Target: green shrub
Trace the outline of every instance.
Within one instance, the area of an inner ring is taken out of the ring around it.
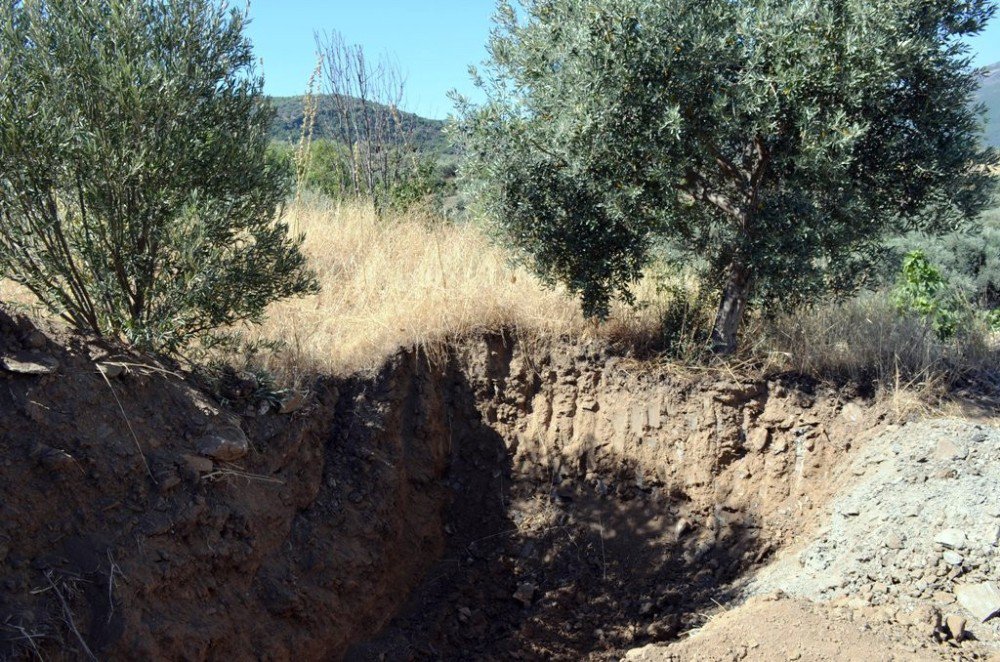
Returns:
[[[915,313],[928,320],[940,340],[947,340],[960,333],[966,333],[977,325],[1000,331],[1000,310],[984,310],[976,307],[961,289],[955,288],[936,265],[931,263],[922,250],[913,250],[904,257],[900,276],[892,293],[892,302],[901,313]]]
[[[251,45],[243,33],[246,16],[210,0],[25,0],[0,5],[0,271],[33,291],[45,305],[78,327],[157,351],[173,352],[195,337],[242,320],[259,318],[270,301],[313,291],[317,287],[298,245],[275,215],[291,189],[288,166],[269,156],[267,134],[273,114],[263,97]]]
[[[895,239],[891,242],[893,258],[887,263],[886,280],[891,283],[898,273],[905,255],[914,250],[922,250],[933,264],[939,268],[944,278],[957,290],[962,292],[974,305],[987,309],[1000,307],[1000,209],[993,209],[982,214],[975,225],[970,228],[936,237],[920,233],[913,233]]]
[[[938,268],[930,263],[922,251],[916,250],[907,254],[903,260],[901,276],[892,294],[892,301],[900,312],[913,312],[923,316],[930,321],[936,334],[942,341],[954,336],[959,325],[961,313],[958,303],[951,294],[946,281]]]

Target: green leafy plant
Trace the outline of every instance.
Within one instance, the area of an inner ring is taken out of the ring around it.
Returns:
[[[924,0],[781,0],[528,0],[500,3],[485,73],[472,72],[487,101],[477,104],[456,96],[460,117],[453,130],[471,155],[464,171],[480,195],[485,210],[535,271],[580,295],[587,314],[605,316],[611,298],[634,299],[630,290],[658,242],[670,243],[682,262],[703,262],[706,280],[720,295],[711,339],[718,352],[734,351],[744,311],[752,304],[773,312],[834,292],[852,292],[869,277],[887,235],[918,228],[934,234],[953,229],[978,213],[990,199],[992,183],[983,164],[995,162],[997,155],[980,149],[981,115],[970,103],[980,78],[971,65],[964,39],[981,31],[997,10],[992,0],[928,2]]]
[[[958,329],[962,313],[961,307],[949,289],[947,282],[938,268],[930,263],[923,251],[916,250],[909,253],[904,257],[900,279],[892,293],[892,300],[899,311],[916,313],[928,319],[939,339],[944,340],[953,337]]]
[[[317,285],[285,224],[275,219],[291,188],[289,163],[268,153],[267,133],[273,115],[263,96],[250,43],[244,35],[245,15],[213,0],[23,0],[0,3],[0,271],[33,291],[44,304],[76,326],[150,350],[172,352],[211,330],[260,317],[270,301],[315,291]]]

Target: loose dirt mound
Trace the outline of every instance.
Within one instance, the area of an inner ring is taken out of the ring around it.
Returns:
[[[1000,655],[1000,619],[982,620],[1000,609],[1000,593],[995,582],[1000,575],[1000,429],[959,420],[941,420],[894,426],[870,441],[850,461],[851,482],[828,502],[826,520],[809,542],[787,551],[773,564],[752,576],[741,594],[757,595],[790,594],[798,599],[764,603],[757,597],[718,618],[681,643],[632,651],[631,660],[761,659],[841,660],[869,658],[875,650],[879,659],[997,659]]]
[[[401,352],[377,374],[317,384],[309,405],[289,417],[251,400],[222,405],[162,367],[80,338],[53,343],[23,321],[0,316],[2,462],[0,480],[0,656],[22,656],[177,659],[618,659],[628,648],[670,640],[703,623],[743,587],[742,577],[815,528],[830,497],[855,478],[847,462],[878,422],[865,403],[849,394],[798,381],[681,376],[617,358],[598,345],[529,348],[497,336],[467,345],[432,363],[420,352]]]

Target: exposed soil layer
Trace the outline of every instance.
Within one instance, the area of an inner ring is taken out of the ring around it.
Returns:
[[[808,383],[680,376],[614,357],[600,346],[525,347],[501,337],[484,338],[432,363],[419,352],[400,352],[377,374],[317,383],[309,403],[291,415],[278,414],[250,398],[223,406],[163,367],[78,337],[54,342],[25,322],[0,315],[0,355],[16,360],[0,373],[0,657],[132,659],[613,659],[644,643],[668,641],[716,613],[740,577],[813,528],[825,502],[850,476],[842,459],[876,427],[875,413],[861,400]]]

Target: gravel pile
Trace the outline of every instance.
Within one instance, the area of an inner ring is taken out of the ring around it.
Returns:
[[[823,600],[854,597],[872,605],[912,606],[919,603],[968,616],[970,623],[1000,634],[1000,618],[991,618],[985,626],[977,624],[990,616],[994,607],[1000,611],[1000,429],[956,419],[907,424],[869,442],[850,466],[856,480],[831,502],[827,527],[799,553],[783,559],[760,573],[747,588],[748,595],[780,590],[791,595]]]

